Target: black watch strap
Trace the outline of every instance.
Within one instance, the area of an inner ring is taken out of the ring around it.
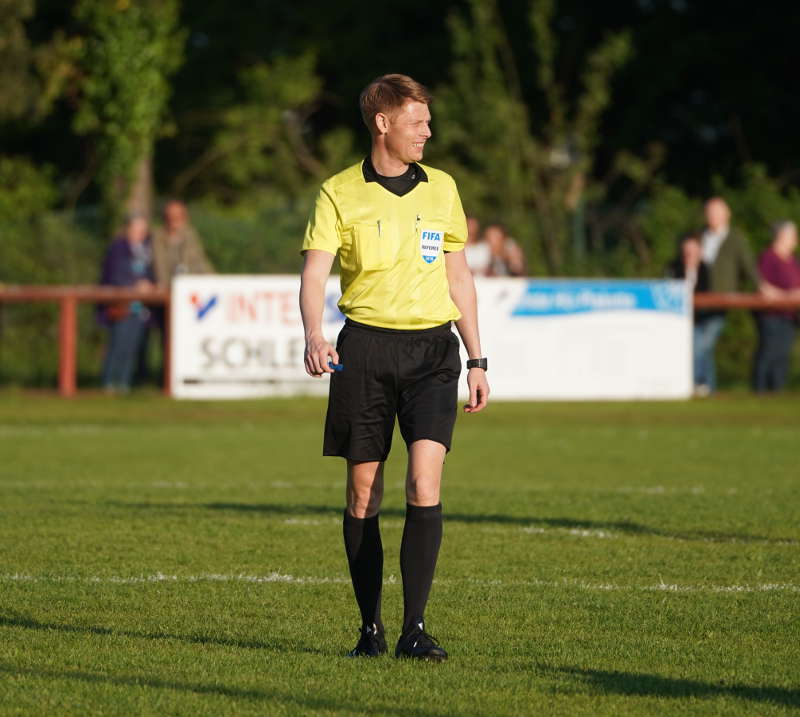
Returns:
[[[487,372],[488,368],[488,362],[487,358],[477,358],[473,359],[468,359],[466,363],[467,369],[476,368],[480,368]]]

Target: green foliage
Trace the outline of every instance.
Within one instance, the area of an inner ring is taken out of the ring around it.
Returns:
[[[0,222],[21,222],[34,221],[40,213],[52,207],[57,195],[52,179],[52,170],[38,168],[29,160],[23,157],[0,156]]]
[[[32,102],[35,86],[31,71],[31,66],[33,59],[33,50],[26,35],[24,23],[32,17],[34,9],[34,0],[0,0],[0,81],[0,117],[4,118],[21,116],[28,110]]]
[[[459,14],[452,15],[449,22],[455,60],[451,68],[451,82],[436,89],[433,113],[434,141],[430,150],[430,162],[455,174],[466,212],[496,221],[503,220],[517,237],[531,248],[538,234],[531,217],[531,197],[529,189],[535,179],[526,157],[536,153],[535,141],[529,132],[527,111],[522,100],[508,89],[498,51],[503,42],[500,29],[494,21],[492,3],[473,2],[469,22]]]
[[[7,283],[33,284],[85,282],[96,275],[98,262],[97,240],[79,229],[68,216],[52,211],[57,195],[49,170],[37,168],[26,159],[0,158],[0,224],[3,230],[3,239],[0,243],[0,281]]]
[[[77,64],[82,46],[80,37],[67,37],[63,29],[57,29],[47,41],[33,42],[26,31],[26,25],[35,19],[35,0],[0,0],[0,106],[0,120],[11,121],[16,120],[28,126],[36,126],[51,111],[56,100],[66,93],[68,88],[73,89],[77,79]]]
[[[260,62],[246,68],[239,73],[239,92],[241,99],[213,115],[211,120],[217,129],[209,146],[175,179],[173,191],[182,195],[191,183],[226,188],[220,193],[225,198],[248,201],[266,189],[294,198],[306,192],[310,185],[319,183],[354,159],[352,132],[341,126],[321,136],[312,144],[306,123],[319,101],[322,83],[315,71],[316,58],[311,52],[295,57],[279,57],[270,63]]]
[[[734,183],[726,182],[719,176],[713,180],[713,191],[726,199],[733,210],[733,222],[745,231],[754,249],[759,250],[765,248],[771,238],[771,229],[774,223],[781,220],[793,220],[800,225],[800,191],[797,187],[783,185],[775,179],[768,176],[766,168],[759,164],[749,164],[743,166],[740,180]]]
[[[553,274],[580,267],[583,249],[582,213],[587,196],[596,202],[606,198],[610,185],[595,182],[593,175],[600,121],[611,100],[611,81],[632,54],[629,33],[612,33],[586,55],[576,100],[570,102],[571,88],[555,72],[559,43],[553,29],[554,1],[530,3],[530,40],[537,54],[537,65],[532,70],[545,101],[538,116],[529,116],[530,98],[523,96],[517,66],[494,0],[471,0],[468,20],[457,13],[449,19],[454,58],[451,68],[451,81],[437,91],[437,145],[433,153],[448,164],[464,189],[470,210],[489,218],[499,214],[528,248],[532,269]],[[630,153],[616,162],[617,174],[635,185],[644,185],[652,174],[652,162],[633,162]]]
[[[2,157],[0,164],[0,284],[63,284],[94,283],[97,279],[104,242],[79,228],[71,217],[52,209],[57,197],[50,170],[37,168],[25,159]],[[57,364],[57,312],[54,303],[0,304],[0,382],[29,385],[53,385]],[[96,374],[99,366],[95,358],[98,346],[97,333],[89,315],[88,307],[84,307],[80,338],[82,350],[80,368],[83,373]]]
[[[118,217],[130,192],[137,165],[151,155],[154,141],[168,129],[164,122],[170,90],[169,77],[179,68],[186,32],[178,28],[179,1],[174,0],[80,0],[74,12],[86,29],[86,39],[81,64],[84,74],[82,85],[83,98],[74,120],[75,131],[81,134],[90,134],[97,138],[97,153],[100,163],[98,176],[109,217]]]
[[[688,197],[681,189],[662,182],[658,182],[639,211],[637,218],[638,227],[643,237],[646,248],[646,255],[632,267],[631,274],[658,276],[662,275],[667,264],[677,256],[680,238],[687,232],[699,230],[702,222],[702,205],[700,200]],[[626,249],[630,252],[630,245],[626,245]]]
[[[308,215],[308,208],[314,197],[310,194],[291,205],[280,198],[262,197],[262,201],[257,204],[232,207],[209,201],[192,203],[191,208],[192,220],[217,271],[221,273],[298,273],[301,265],[299,250]]]

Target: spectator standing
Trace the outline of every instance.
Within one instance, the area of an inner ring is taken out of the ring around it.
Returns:
[[[478,219],[472,215],[467,218],[467,238],[464,249],[466,262],[471,271],[474,276],[487,276],[492,259],[490,247],[488,243],[480,234],[480,224]]]
[[[706,226],[701,236],[702,261],[708,266],[709,278],[708,290],[712,292],[734,292],[740,290],[744,283],[750,282],[768,296],[773,287],[760,280],[752,253],[744,236],[730,224],[731,212],[726,202],[721,197],[713,197],[706,202],[704,209]],[[716,389],[715,347],[725,323],[725,311],[709,311],[696,318],[694,337],[695,367],[695,390],[698,395],[706,395]]]
[[[682,279],[687,282],[692,293],[705,292],[709,290],[710,274],[708,266],[702,259],[702,252],[701,241],[697,233],[689,233],[682,237],[679,247],[678,256],[668,267],[666,273],[669,278]],[[694,315],[693,338],[693,372],[695,377],[701,374],[706,357],[700,350],[703,345],[703,339],[704,321],[707,315],[707,311],[695,310]],[[708,394],[696,385],[695,391],[703,396]]]
[[[709,268],[702,260],[702,248],[699,236],[693,232],[683,236],[680,242],[678,256],[668,268],[667,274],[670,278],[685,279],[688,283],[692,292],[704,292],[709,290]]]
[[[486,227],[484,235],[490,249],[491,256],[486,276],[522,276],[525,272],[524,254],[516,241],[508,236],[504,227],[500,224],[491,224]]]
[[[777,391],[785,387],[789,375],[791,352],[794,338],[796,314],[790,311],[768,311],[756,314],[759,340],[754,362],[753,381],[754,390],[758,392]],[[774,226],[771,245],[760,255],[759,269],[762,279],[781,291],[783,298],[800,298],[800,264],[794,254],[798,243],[797,227],[792,221],[783,221]]]
[[[188,210],[184,202],[171,198],[164,206],[162,217],[162,225],[156,228],[153,238],[153,254],[154,270],[157,283],[162,289],[168,289],[175,276],[183,274],[205,274],[214,273],[214,269],[205,252],[200,237],[191,222]],[[151,325],[159,331],[161,338],[161,356],[165,355],[166,350],[164,345],[166,341],[164,307],[153,307]],[[151,331],[147,330],[143,339],[136,373],[142,377],[147,376],[147,357]]]
[[[105,390],[112,393],[127,393],[130,389],[133,375],[150,316],[149,310],[140,302],[121,302],[104,308],[102,314],[104,321],[109,327],[109,339],[103,367],[102,379]],[[148,221],[144,215],[135,212],[127,218],[123,233],[112,241],[105,257],[102,269],[101,284],[111,286],[148,290],[154,287],[154,274]]]
[[[164,288],[168,288],[173,278],[180,274],[205,274],[215,272],[206,255],[199,237],[191,223],[187,207],[182,201],[171,200],[166,203],[163,213],[163,225],[155,230],[153,244],[153,258],[157,283]]]

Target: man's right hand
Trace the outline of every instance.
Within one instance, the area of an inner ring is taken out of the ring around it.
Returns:
[[[338,354],[334,347],[320,334],[315,334],[306,338],[306,343],[304,357],[305,369],[310,376],[319,378],[326,373],[333,373],[334,369],[329,366],[329,360],[338,365],[339,361]]]

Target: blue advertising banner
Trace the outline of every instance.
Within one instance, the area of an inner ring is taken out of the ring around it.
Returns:
[[[533,316],[558,316],[596,312],[629,311],[648,311],[687,315],[691,309],[682,283],[670,281],[551,280],[528,281],[525,291],[512,311],[514,317]]]

